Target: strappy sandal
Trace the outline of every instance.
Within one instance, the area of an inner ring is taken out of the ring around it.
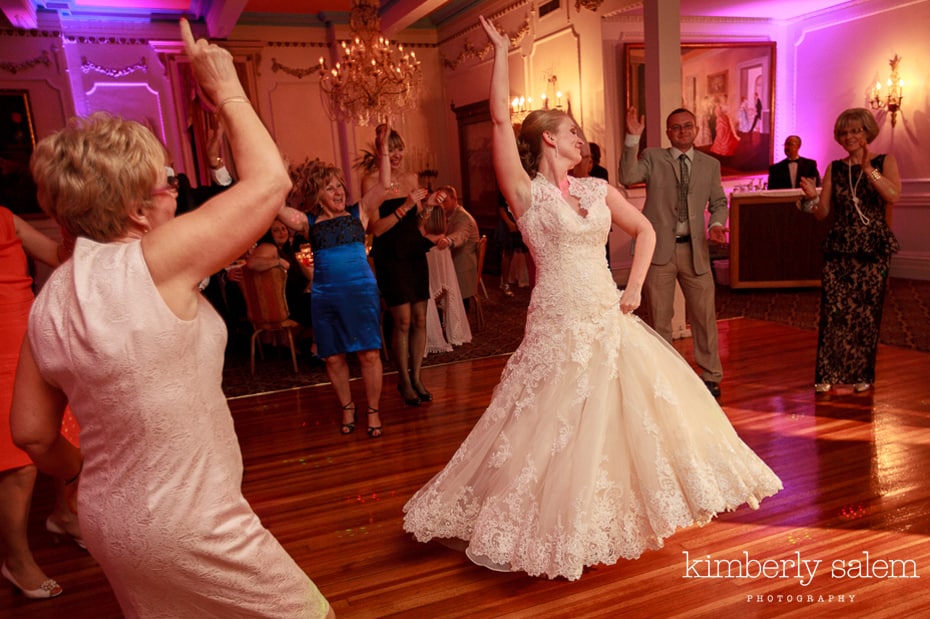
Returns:
[[[343,422],[340,429],[341,434],[346,435],[353,433],[355,429],[355,425],[356,417],[355,412],[356,410],[354,402],[350,402],[341,408],[343,411],[352,410],[352,418],[351,422],[347,423]]]
[[[367,429],[368,436],[371,438],[380,438],[383,434],[382,426],[373,426],[369,425]],[[379,409],[369,407],[367,414],[370,419],[370,416],[379,413]]]

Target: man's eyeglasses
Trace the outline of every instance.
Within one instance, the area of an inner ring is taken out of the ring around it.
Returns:
[[[676,132],[680,132],[684,130],[689,131],[694,129],[695,125],[690,122],[683,124],[675,124],[668,127],[670,131]]]
[[[152,195],[172,194],[177,196],[179,184],[179,180],[173,168],[169,166],[165,166],[166,177],[166,185],[153,190]]]

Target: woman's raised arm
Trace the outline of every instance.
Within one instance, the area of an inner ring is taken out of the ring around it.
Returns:
[[[203,39],[194,40],[189,23],[183,18],[180,24],[182,40],[201,94],[223,124],[237,166],[238,182],[194,211],[159,226],[143,237],[142,245],[147,264],[155,282],[167,302],[171,296],[195,289],[201,279],[218,271],[238,257],[266,231],[285,199],[292,184],[277,147],[249,101],[238,78],[231,54],[226,50]]]
[[[515,217],[519,218],[531,204],[530,179],[523,167],[520,158],[510,119],[508,51],[510,42],[508,37],[498,32],[495,26],[480,15],[480,21],[494,47],[494,57],[489,100],[492,125],[493,162],[499,187]]]

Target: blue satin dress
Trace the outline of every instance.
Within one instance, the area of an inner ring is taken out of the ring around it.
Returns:
[[[380,301],[378,288],[365,251],[365,231],[360,221],[359,208],[357,204],[346,209],[349,215],[317,222],[315,216],[308,214],[310,240],[314,258],[314,277],[312,287],[312,322],[318,356],[325,358],[336,354],[381,349],[380,324]]]

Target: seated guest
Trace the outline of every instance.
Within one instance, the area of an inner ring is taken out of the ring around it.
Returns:
[[[451,252],[461,293],[466,309],[468,309],[470,298],[477,293],[478,280],[477,265],[477,246],[480,236],[478,226],[474,218],[459,204],[455,188],[447,185],[439,188],[437,199],[446,216],[445,242],[436,242],[439,247],[448,246]]]
[[[312,280],[312,317],[318,355],[324,359],[329,377],[338,397],[342,413],[341,434],[348,435],[355,431],[356,409],[352,397],[346,353],[355,352],[360,362],[367,406],[367,431],[370,438],[382,437],[383,431],[379,412],[383,373],[380,352],[382,343],[380,330],[381,304],[378,288],[365,251],[365,232],[370,216],[377,209],[390,187],[390,154],[386,148],[380,151],[383,160],[379,175],[380,182],[370,187],[358,204],[346,205],[346,186],[342,171],[337,167],[317,160],[310,165],[302,181],[310,203],[314,205],[308,214],[287,206],[281,207],[278,217],[310,240],[315,265]],[[379,143],[385,143],[389,128],[383,124],[379,129]]]
[[[248,257],[246,267],[256,271],[264,271],[280,264],[288,272],[285,293],[291,318],[306,328],[312,327],[311,308],[311,285],[313,277],[313,263],[305,264],[298,260],[295,242],[291,240],[289,229],[283,222],[276,220],[272,225],[268,233],[259,240],[258,244]]]
[[[787,189],[800,187],[801,178],[813,178],[816,186],[822,185],[816,161],[799,156],[799,149],[801,145],[801,137],[792,134],[786,140],[784,144],[785,159],[769,167],[768,189]]]

